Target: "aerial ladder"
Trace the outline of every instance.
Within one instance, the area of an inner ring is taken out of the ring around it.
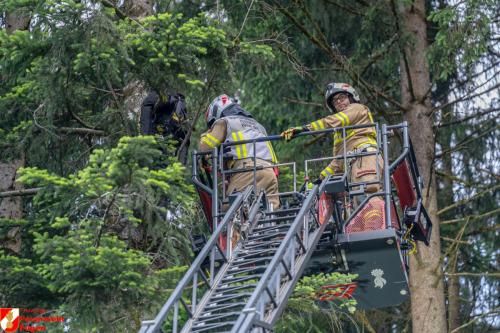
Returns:
[[[351,126],[299,134],[299,136],[330,134],[338,130],[345,137],[347,131],[370,126],[376,127],[378,148],[375,152],[345,152],[340,156],[305,160],[306,180],[301,189],[297,191],[297,170],[295,162],[277,164],[272,167],[291,167],[293,174],[293,190],[279,193],[281,208],[270,207],[265,193],[256,191],[255,173],[263,167],[254,163],[253,168],[237,170],[224,169],[224,156],[216,149],[210,152],[194,152],[192,178],[198,191],[212,234],[155,318],[142,322],[139,333],[166,332],[270,332],[283,311],[296,284],[303,275],[334,271],[358,274],[357,278],[349,285],[324,285],[317,292],[318,303],[335,301],[340,298],[355,298],[358,308],[365,309],[398,305],[409,297],[407,253],[415,250],[415,241],[421,241],[429,245],[432,224],[422,202],[422,182],[408,135],[408,127],[405,123],[379,128],[378,124]],[[377,182],[382,185],[382,190],[376,193],[365,193],[366,183],[349,183],[348,172],[330,177],[316,185],[307,181],[311,165],[335,158],[340,159],[347,170],[352,158],[377,154],[384,159],[383,170],[377,170]],[[235,172],[254,172],[254,184],[247,187],[243,192],[227,195],[224,190],[225,178]],[[397,153],[389,149],[389,136],[398,136],[402,144]],[[237,144],[254,144],[259,141],[281,140],[278,135],[253,140],[241,141]],[[210,168],[200,168],[209,159]]]

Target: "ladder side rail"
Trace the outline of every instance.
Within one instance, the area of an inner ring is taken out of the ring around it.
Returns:
[[[300,278],[306,266],[305,263],[307,263],[311,257],[314,252],[316,245],[319,241],[324,230],[326,228],[327,222],[326,222],[321,225],[320,224],[318,228],[308,235],[309,239],[306,252],[297,256],[294,261],[297,268],[295,271],[294,279],[291,279],[285,282],[280,288],[281,292],[278,299],[278,306],[274,309],[273,309],[264,322],[271,324],[273,327],[286,307],[287,301],[293,292],[294,288],[296,284]],[[317,223],[319,221],[314,221]]]
[[[390,174],[392,174],[396,167],[407,157],[410,152],[410,146],[408,132],[408,125],[406,121],[398,125],[386,126],[386,131],[388,131],[392,129],[401,129],[402,127],[403,133],[403,149],[400,155],[390,164],[389,168]],[[387,152],[383,152],[388,154],[388,150]]]
[[[190,283],[194,279],[194,275],[202,273],[201,266],[205,259],[211,254],[213,250],[218,244],[219,236],[224,232],[225,232],[230,222],[240,207],[249,197],[253,190],[253,186],[249,186],[244,192],[237,195],[235,200],[225,215],[223,219],[209,239],[195,260],[161,309],[153,321],[143,321],[139,333],[153,333],[158,331],[165,320],[169,312],[180,300],[184,292],[188,287]]]
[[[385,219],[386,229],[392,229],[391,218],[391,187],[390,182],[389,163],[388,138],[388,134],[387,125],[383,123],[382,128],[382,140],[383,152],[384,176],[383,180],[384,198],[385,206],[384,204],[385,214]]]
[[[212,189],[200,181],[200,179],[198,173],[198,166],[197,157],[200,156],[205,156],[211,154],[211,152],[199,152],[195,150],[192,154],[192,175],[191,177],[194,184],[199,187],[206,191],[208,193],[212,195]]]
[[[256,317],[252,314],[255,310],[259,301],[266,297],[264,294],[270,283],[278,270],[282,264],[281,262],[292,246],[291,246],[301,229],[308,231],[308,224],[303,220],[310,212],[311,206],[316,202],[320,186],[316,184],[306,198],[300,210],[280,246],[276,252],[253,293],[232,329],[232,333],[247,332],[250,328],[253,321],[248,318],[249,315],[254,318]],[[289,285],[290,290],[299,279],[301,270],[305,267],[301,267],[297,264],[292,273],[295,273],[294,278]],[[315,241],[319,240],[320,231],[315,239],[306,243],[307,249],[313,249],[315,245]],[[264,316],[264,313],[260,313],[260,316]],[[311,255],[313,251],[308,251]]]

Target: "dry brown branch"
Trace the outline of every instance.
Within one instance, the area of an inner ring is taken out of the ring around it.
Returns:
[[[58,131],[70,134],[93,135],[96,136],[105,136],[107,135],[106,131],[87,128],[76,128],[64,127],[60,127],[56,129],[58,130]]]
[[[25,189],[16,190],[0,192],[0,198],[8,197],[25,196],[29,196],[34,195],[43,188],[39,187],[39,188],[35,188]]]

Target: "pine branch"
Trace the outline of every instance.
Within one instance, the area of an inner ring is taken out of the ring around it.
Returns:
[[[435,125],[434,124],[434,128],[440,128],[449,126],[464,122],[471,119],[479,117],[485,115],[495,112],[500,111],[500,108],[492,108],[485,110],[482,112],[476,113],[469,116],[465,117],[446,123],[442,123]]]
[[[493,125],[478,135],[474,137],[468,137],[464,138],[461,142],[457,143],[454,147],[451,147],[445,150],[438,154],[435,154],[435,159],[438,159],[443,157],[443,155],[447,154],[466,148],[467,144],[479,139],[484,136],[485,136],[494,130],[499,129],[500,125]]]
[[[495,216],[500,213],[500,207],[496,209],[480,215],[472,216],[468,216],[463,218],[448,220],[442,221],[441,220],[440,225],[451,224],[462,222],[467,220],[468,219],[472,220],[470,221],[478,220],[492,216]]]
[[[333,5],[351,14],[358,16],[364,17],[367,16],[363,13],[349,7],[336,1],[330,0],[324,0],[325,2]]]
[[[323,43],[310,33],[308,31],[304,25],[300,23],[296,17],[292,14],[277,1],[273,1],[277,9],[295,25],[304,35],[308,39],[321,50],[332,59],[334,63],[342,67],[353,81],[357,82],[374,95],[382,98],[402,111],[407,111],[407,108],[390,96],[376,88],[360,77],[360,74],[351,68],[347,63],[342,55],[335,51],[331,46],[326,43]]]
[[[471,245],[472,244],[468,241],[464,241],[451,238],[442,236],[441,237],[442,240],[454,243],[458,243],[467,245]]]
[[[313,102],[300,100],[293,99],[286,97],[282,98],[286,101],[291,103],[303,105],[317,107],[323,107],[323,104],[317,102]]]
[[[106,136],[107,134],[105,131],[88,128],[76,128],[64,127],[60,127],[56,129],[58,130],[58,131],[70,134],[93,135],[96,136]]]
[[[366,64],[362,64],[361,75],[364,75],[367,70],[374,64],[385,56],[389,49],[399,38],[398,34],[396,33],[390,38],[388,42],[384,43],[383,47],[380,49],[378,49],[373,53],[368,56],[368,61]]]
[[[178,149],[177,152],[177,159],[179,159],[182,151],[189,141],[193,132],[195,128],[195,124],[196,124],[203,110],[203,106],[201,105],[200,105],[187,132],[185,137]],[[215,78],[216,74],[215,70],[208,81],[207,87],[204,92],[203,97],[199,100],[203,101],[207,99],[208,98],[208,94]]]
[[[500,277],[500,272],[498,271],[496,272],[483,272],[479,273],[465,272],[449,273],[445,273],[446,276],[476,276],[480,277],[485,276],[496,277]]]
[[[29,196],[34,195],[43,188],[41,187],[36,188],[24,189],[8,191],[0,192],[0,198],[10,197],[23,196]]]
[[[500,184],[491,187],[474,195],[469,198],[461,200],[438,211],[436,215],[440,215],[455,208],[462,206],[478,198],[479,198],[492,191],[494,191],[500,188]]]
[[[477,316],[468,322],[452,330],[450,333],[456,333],[460,331],[464,328],[471,325],[479,319],[490,315],[493,314],[497,314],[500,312],[500,308],[495,308],[494,310]]]
[[[458,103],[463,101],[472,99],[493,91],[498,90],[499,86],[500,88],[500,83],[498,83],[493,86],[489,88],[484,91],[472,94],[467,94],[454,100],[434,108],[430,111],[430,114],[438,110],[441,110]],[[474,91],[478,90],[476,88]]]

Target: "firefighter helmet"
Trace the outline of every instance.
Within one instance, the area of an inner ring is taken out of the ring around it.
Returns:
[[[359,103],[360,99],[358,94],[354,88],[350,85],[346,83],[329,83],[326,88],[325,93],[325,101],[327,106],[332,112],[336,112],[333,102],[333,98],[336,94],[341,93],[347,93],[350,98],[351,102]]]
[[[225,94],[222,94],[214,99],[210,104],[205,114],[205,119],[208,127],[211,127],[214,122],[221,117],[223,111],[229,107],[238,103],[234,99]]]

